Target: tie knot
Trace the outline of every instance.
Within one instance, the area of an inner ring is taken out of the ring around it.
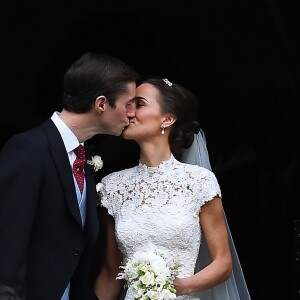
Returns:
[[[82,159],[85,160],[85,151],[84,146],[80,145],[75,149],[74,150],[74,151],[78,159]]]

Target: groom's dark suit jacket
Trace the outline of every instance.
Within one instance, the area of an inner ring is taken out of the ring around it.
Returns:
[[[9,140],[0,153],[0,285],[5,284],[13,287],[22,300],[59,300],[63,293],[69,281],[71,281],[71,299],[82,300],[96,299],[88,282],[91,260],[99,228],[96,210],[97,197],[94,178],[91,170],[87,165],[85,169],[87,188],[87,216],[85,228],[82,228],[80,215],[72,173],[67,153],[60,135],[57,129],[50,119],[39,126],[24,133],[18,134]]]

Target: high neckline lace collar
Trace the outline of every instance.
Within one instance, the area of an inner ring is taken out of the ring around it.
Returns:
[[[146,173],[150,175],[157,174],[162,174],[166,171],[173,165],[175,161],[175,157],[171,154],[170,158],[166,160],[161,162],[158,166],[152,167],[150,165],[150,167],[140,161],[139,160],[138,170],[139,172]]]

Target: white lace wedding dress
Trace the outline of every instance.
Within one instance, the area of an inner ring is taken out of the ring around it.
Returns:
[[[134,253],[146,249],[152,245],[164,252],[168,251],[181,265],[179,277],[187,277],[193,275],[201,241],[201,230],[199,220],[199,213],[203,204],[218,195],[221,196],[220,187],[214,174],[205,168],[194,165],[184,164],[176,160],[172,155],[170,159],[162,163],[157,167],[148,167],[140,163],[138,166],[110,174],[104,178],[97,186],[101,200],[101,205],[107,208],[110,215],[114,216],[117,242],[125,258],[131,258]],[[199,295],[176,297],[183,300],[200,299]],[[126,300],[134,300],[129,289],[126,295]]]

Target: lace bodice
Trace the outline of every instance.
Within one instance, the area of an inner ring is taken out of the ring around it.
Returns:
[[[179,162],[171,155],[170,159],[161,163],[158,167],[148,167],[141,163],[137,166],[113,173],[103,178],[102,182],[97,185],[101,201],[101,205],[107,208],[109,213],[114,217],[117,243],[125,258],[130,258],[135,251],[146,249],[151,245],[163,251],[168,251],[181,265],[179,277],[187,277],[193,275],[201,239],[201,233],[199,219],[199,213],[203,204],[211,200],[217,195],[221,196],[219,185],[214,174],[205,168]]]

